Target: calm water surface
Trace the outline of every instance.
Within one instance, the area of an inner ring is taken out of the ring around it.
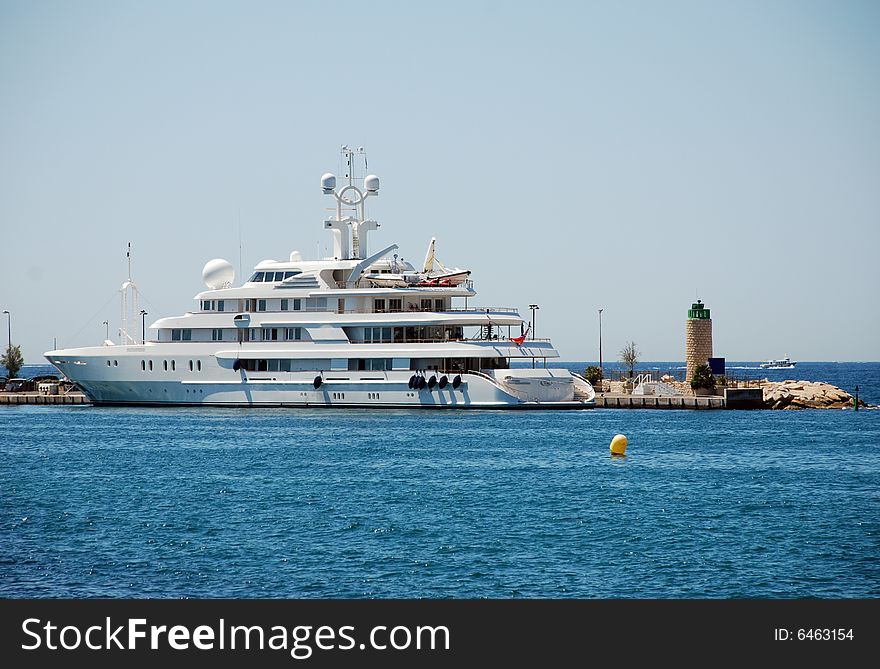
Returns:
[[[575,412],[390,412],[298,410],[116,409],[35,406],[0,409],[0,597],[637,597],[880,597],[880,411],[728,412],[594,410]],[[611,459],[607,447],[617,431],[631,439],[626,459]]]

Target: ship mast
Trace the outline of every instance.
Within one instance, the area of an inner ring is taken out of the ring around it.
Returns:
[[[332,231],[334,259],[364,259],[368,256],[367,233],[380,227],[378,221],[366,219],[365,202],[367,197],[378,195],[379,179],[376,175],[366,175],[363,180],[363,188],[354,185],[355,156],[363,156],[365,173],[367,168],[366,152],[362,146],[355,150],[344,144],[341,149],[346,168],[345,177],[349,184],[336,190],[336,177],[331,173],[324,174],[321,179],[321,186],[324,194],[334,196],[337,204],[335,219],[324,220],[324,228]]]
[[[139,312],[139,292],[132,278],[131,261],[131,245],[129,241],[126,254],[128,269],[128,278],[122,285],[120,289],[121,301],[121,326],[118,332],[120,345],[130,345],[139,343],[136,334]]]

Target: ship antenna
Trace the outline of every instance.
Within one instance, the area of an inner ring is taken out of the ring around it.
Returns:
[[[128,242],[127,251],[127,255],[126,253],[127,258],[128,270],[128,279],[129,283],[132,279],[131,266],[131,242]]]
[[[321,178],[321,187],[324,194],[333,196],[336,201],[336,218],[324,220],[324,227],[333,233],[333,257],[339,259],[366,259],[369,255],[366,240],[367,233],[379,227],[378,221],[366,219],[365,202],[367,197],[379,195],[379,178],[374,175],[365,175],[362,188],[354,185],[354,154],[363,155],[366,168],[366,154],[363,147],[354,149],[342,144],[341,155],[345,158],[347,185],[337,190],[336,185],[336,176],[331,173],[325,173]]]

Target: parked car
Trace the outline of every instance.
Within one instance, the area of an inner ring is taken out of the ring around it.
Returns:
[[[6,392],[26,392],[35,390],[35,385],[32,379],[16,378],[7,380],[4,390]]]

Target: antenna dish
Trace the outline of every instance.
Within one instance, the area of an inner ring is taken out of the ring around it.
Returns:
[[[233,266],[227,261],[223,259],[213,259],[204,265],[202,276],[204,282],[209,289],[215,290],[231,286],[235,275]]]
[[[291,262],[298,262],[302,261],[302,255],[300,251],[295,250],[291,252],[289,257]]]
[[[336,187],[336,177],[331,173],[325,173],[321,178],[321,187],[323,190],[324,194],[332,194]]]
[[[364,187],[367,192],[372,193],[377,193],[380,186],[379,177],[375,175],[367,175],[364,180]]]

